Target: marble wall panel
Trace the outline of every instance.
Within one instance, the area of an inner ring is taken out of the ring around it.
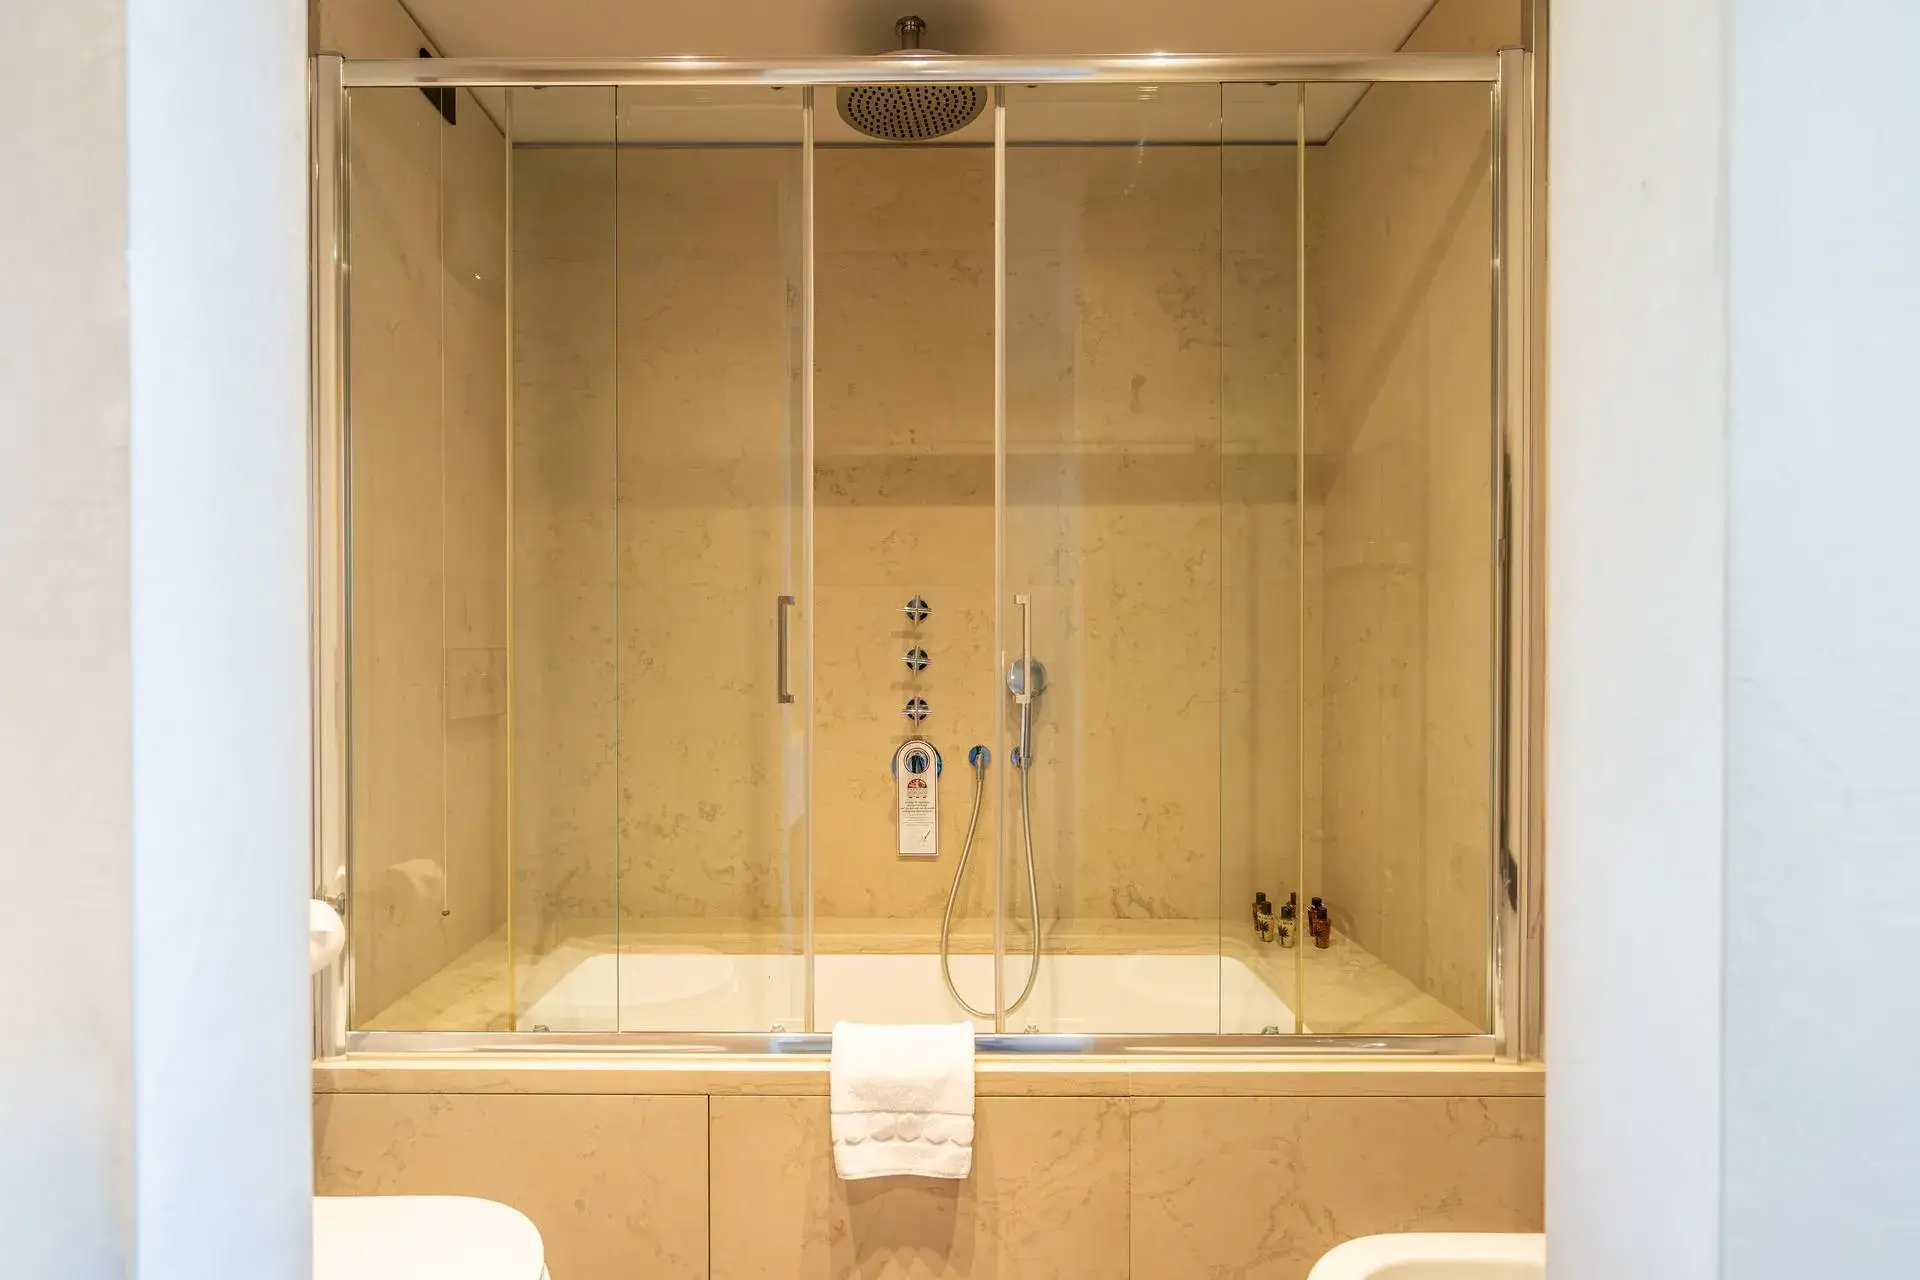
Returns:
[[[607,1280],[638,1275],[664,1280],[694,1280],[707,1277],[707,1098],[618,1095],[322,1094],[315,1101],[316,1193],[327,1195],[459,1194],[495,1199],[525,1212],[542,1234],[551,1272],[568,1280]]]
[[[957,1182],[896,1178],[847,1183],[834,1176],[825,1098],[715,1097],[712,1101],[713,1218],[716,1224],[755,1224],[751,1231],[715,1225],[711,1274],[718,1280],[805,1280],[810,1277],[859,1277],[863,1280],[929,1277],[1110,1277],[1128,1274],[1128,1103],[1121,1098],[989,1098],[978,1101],[976,1163],[970,1180]]]
[[[1132,1273],[1141,1276],[1228,1275],[1256,1280],[1301,1280],[1327,1248],[1355,1236],[1392,1231],[1537,1231],[1542,1229],[1542,1106],[1539,1098],[1136,1098],[1132,1118]]]

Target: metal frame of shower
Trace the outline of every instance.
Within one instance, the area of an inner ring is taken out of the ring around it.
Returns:
[[[1348,57],[1262,57],[1162,54],[1089,58],[939,57],[736,60],[690,57],[620,61],[483,59],[353,60],[323,53],[310,61],[312,283],[311,528],[314,897],[351,896],[348,848],[348,475],[346,370],[346,90],[353,88],[671,87],[799,87],[805,96],[805,450],[812,451],[812,90],[851,84],[968,84],[993,88],[997,154],[1004,164],[1006,86],[1202,83],[1483,83],[1492,87],[1495,543],[1498,567],[1493,772],[1496,819],[1488,948],[1493,1030],[1475,1035],[1134,1035],[982,1034],[981,1050],[1053,1054],[1462,1056],[1521,1062],[1539,1057],[1542,1042],[1540,780],[1534,749],[1542,716],[1541,412],[1537,318],[1542,273],[1540,178],[1533,57],[1523,49],[1490,54],[1396,54]],[[830,1040],[823,1034],[368,1032],[348,1030],[351,964],[344,959],[314,983],[315,1055],[321,1059],[352,1053],[636,1050],[701,1054],[821,1052]],[[1004,176],[996,175],[996,452],[1005,464]],[[813,1025],[811,885],[805,906],[806,1013]],[[1004,993],[996,964],[997,1026],[1004,1032]]]

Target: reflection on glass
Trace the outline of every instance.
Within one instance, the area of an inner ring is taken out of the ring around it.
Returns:
[[[498,361],[505,342],[505,141],[496,119],[465,91],[450,91],[452,120],[414,89],[359,89],[350,93],[347,171],[348,436],[350,455],[350,820],[351,1026],[388,1028],[505,1029],[507,806],[505,789],[507,608],[505,397]],[[468,998],[477,983],[492,996]]]
[[[1014,599],[1030,600],[1033,655],[1046,666],[1046,685],[1030,708],[1032,759],[1001,773],[1008,999],[1022,991],[1032,946],[1026,896],[1029,838],[1039,880],[1041,970],[1029,1002],[1009,1014],[1008,1028],[1080,1032],[1217,1032],[1228,990],[1219,953],[1221,894],[1222,539],[1223,161],[1219,86],[1020,87],[1007,91],[1007,353],[1005,567],[1001,649],[1018,657],[1028,628]],[[1292,1021],[1269,988],[1233,981],[1230,999],[1258,1006],[1261,1024]],[[1009,761],[1022,739],[1016,714],[1002,749]]]
[[[512,656],[514,845],[511,871],[514,1016],[520,1030],[617,1030],[618,1018],[619,670],[616,327],[618,253],[613,89],[591,87],[510,90],[511,160]]]

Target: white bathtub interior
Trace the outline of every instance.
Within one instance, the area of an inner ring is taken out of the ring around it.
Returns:
[[[795,954],[741,954],[712,951],[610,952],[563,946],[533,966],[518,1029],[559,1032],[624,1031],[805,1031],[805,957]],[[1044,1029],[1047,1033],[1290,1033],[1296,1030],[1294,1013],[1278,993],[1238,959],[1219,955],[1135,953],[1047,956],[1030,1000],[1008,1017],[1008,1030]],[[950,1022],[966,1018],[945,987],[937,954],[826,954],[817,956],[814,1027],[826,1029],[839,1019],[872,1022]],[[954,983],[974,1007],[993,1007],[993,956],[965,953],[952,958]],[[1008,956],[1003,979],[1009,1001],[1019,994],[1030,961],[1018,954]],[[978,1029],[993,1030],[991,1019],[973,1019]]]

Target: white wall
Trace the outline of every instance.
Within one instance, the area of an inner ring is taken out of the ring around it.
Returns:
[[[15,1278],[303,1276],[309,1262],[308,982],[303,968],[308,786],[305,557],[304,7],[296,0],[84,0],[0,8],[0,42],[14,62],[0,82],[0,280],[0,829],[6,868],[0,963],[9,995],[0,1067],[0,1274]]]
[[[1730,46],[1730,553],[1724,1069],[1724,1275],[1742,1277],[1920,1275],[1920,857],[1920,301],[1920,108],[1910,64],[1920,44],[1920,6],[1888,0],[1777,0],[1734,6]]]
[[[1548,840],[1548,1230],[1556,1280],[1625,1276],[1711,1277],[1716,1267],[1722,818],[1725,483],[1721,11],[1705,0],[1568,0],[1553,11],[1550,241]]]
[[[1910,150],[1920,112],[1900,60],[1920,41],[1920,10],[1891,3],[1563,0],[1554,11],[1551,99],[1550,802],[1548,1225],[1554,1278],[1909,1276],[1920,1248],[1920,1106],[1910,1010],[1920,1005],[1920,586],[1913,562],[1920,543],[1920,398],[1912,387],[1920,278],[1920,176]]]
[[[0,80],[0,331],[0,977],[7,993],[0,1043],[0,1276],[123,1276],[131,1252],[131,890],[129,521],[126,502],[127,388],[123,30],[121,0],[73,0],[58,5],[0,5],[0,42],[11,64]]]
[[[246,1274],[264,1279],[305,1275],[310,1261],[310,1030],[305,946],[310,828],[307,536],[306,11],[300,0],[129,0],[127,60],[131,397],[136,1247],[140,1280]]]

